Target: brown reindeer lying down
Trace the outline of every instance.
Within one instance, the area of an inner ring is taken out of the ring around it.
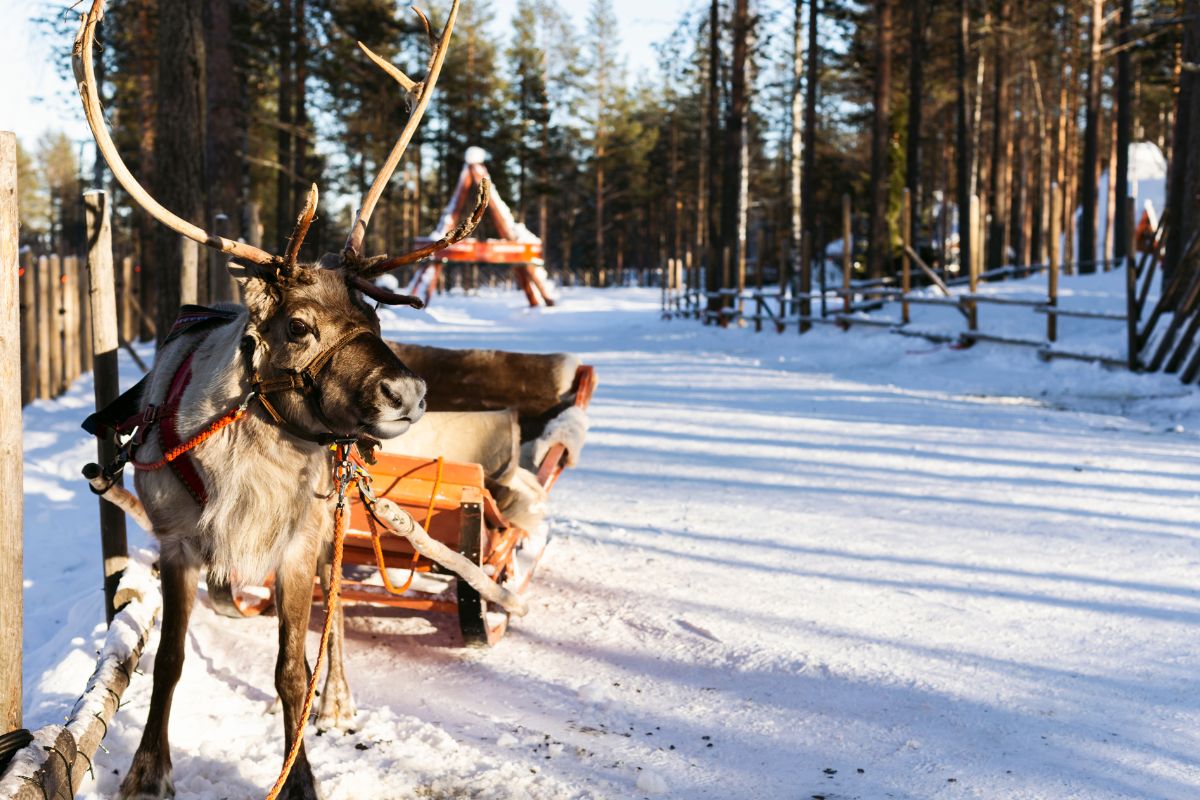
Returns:
[[[366,258],[360,254],[370,215],[423,114],[441,67],[459,6],[454,0],[441,37],[430,36],[433,52],[424,81],[414,82],[364,48],[409,94],[413,111],[389,158],[365,198],[342,253],[312,265],[298,262],[300,247],[317,208],[315,185],[283,256],[213,235],[172,214],[149,196],[123,164],[104,124],[93,72],[93,38],[102,14],[102,0],[94,0],[74,46],[74,66],[87,120],[102,154],[125,191],[155,218],[183,236],[231,255],[246,305],[185,310],[178,327],[162,346],[142,391],[136,416],[135,485],[160,545],[160,565],[164,602],[161,640],[155,663],[151,707],[142,739],[120,791],[121,798],[162,798],[174,795],[168,737],[171,696],[181,672],[187,624],[201,570],[254,582],[274,570],[280,635],[274,680],[283,706],[285,747],[297,756],[278,797],[311,800],[318,794],[302,745],[307,676],[304,644],[312,602],[312,583],[320,554],[327,549],[332,529],[330,443],[399,436],[424,413],[425,384],[381,340],[378,317],[366,298],[398,304],[413,300],[375,288],[371,278],[420,259],[469,234],[483,213],[487,187],[481,187],[474,214],[444,240],[406,256]],[[336,720],[346,714],[349,695],[338,655],[332,648],[321,713]],[[177,445],[187,451],[167,464],[164,453]]]

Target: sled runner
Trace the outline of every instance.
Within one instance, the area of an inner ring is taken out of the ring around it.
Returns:
[[[570,355],[534,355],[485,350],[454,350],[390,343],[401,360],[427,381],[427,413],[406,434],[383,443],[373,462],[365,465],[375,494],[396,503],[438,541],[467,557],[498,583],[517,594],[528,587],[548,540],[544,517],[548,493],[565,467],[575,464],[587,428],[586,411],[595,385],[595,371]],[[344,548],[343,602],[455,615],[467,644],[495,644],[507,630],[508,614],[482,598],[469,584],[414,550],[407,540],[389,534],[357,498],[352,500]],[[224,615],[241,617],[257,615],[271,606],[271,587],[235,587],[210,579],[207,590],[215,608]],[[314,586],[314,601],[321,599],[320,586]]]

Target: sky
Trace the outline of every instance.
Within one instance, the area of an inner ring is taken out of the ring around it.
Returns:
[[[42,133],[49,130],[63,130],[72,138],[82,141],[90,138],[73,87],[61,76],[56,64],[69,58],[69,41],[53,42],[31,20],[45,13],[47,7],[65,5],[61,0],[51,3],[46,0],[0,0],[0,102],[0,130],[14,130],[24,145],[31,148]],[[652,45],[666,37],[682,13],[691,3],[686,0],[613,0],[621,28],[623,49],[631,68],[650,67],[655,62]],[[581,29],[590,0],[558,0],[574,18]],[[494,3],[498,26],[503,26],[512,14],[517,0],[498,0]]]

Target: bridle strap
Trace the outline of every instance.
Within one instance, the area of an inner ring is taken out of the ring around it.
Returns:
[[[260,403],[272,421],[294,437],[323,445],[329,445],[339,438],[332,429],[320,406],[319,400],[314,401],[311,395],[319,375],[337,352],[364,335],[375,335],[367,328],[354,328],[341,336],[319,353],[301,369],[268,379],[262,379],[253,366],[254,341],[248,338],[243,340],[243,351],[248,370],[252,377],[252,386]],[[296,391],[309,397],[312,413],[331,430],[321,435],[308,432],[286,419],[268,398],[268,395],[285,391]]]

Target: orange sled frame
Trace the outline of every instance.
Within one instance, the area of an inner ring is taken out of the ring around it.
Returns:
[[[516,592],[525,592],[544,551],[546,541],[532,542],[529,532],[506,521],[485,485],[482,465],[444,461],[436,457],[416,457],[380,452],[369,470],[375,495],[391,500],[423,524],[430,536],[474,561],[497,582]],[[457,615],[464,642],[469,645],[492,645],[499,641],[507,630],[509,614],[483,600],[475,589],[437,564],[415,553],[405,538],[390,535],[370,519],[356,494],[350,502],[351,515],[344,542],[344,566],[371,568],[367,579],[343,577],[341,602],[354,603]],[[263,587],[239,587],[208,580],[208,594],[215,610],[225,616],[246,618],[259,615],[272,606],[271,579]],[[552,445],[536,469],[537,481],[548,493],[564,469],[567,454],[562,444]],[[576,371],[573,388],[575,406],[586,410],[595,386],[594,368],[582,364]],[[439,581],[431,588],[417,576],[449,576],[449,588]],[[314,602],[323,599],[320,585],[314,584]],[[406,579],[396,587],[389,575],[404,575]],[[368,580],[377,573],[383,585]]]

